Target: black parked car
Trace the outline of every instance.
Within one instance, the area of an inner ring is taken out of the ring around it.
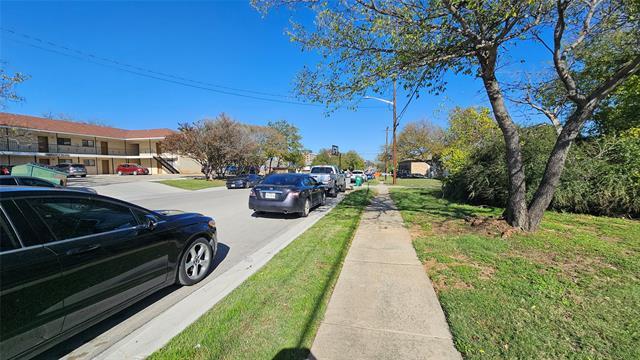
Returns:
[[[257,185],[251,190],[249,200],[249,208],[257,212],[298,213],[305,218],[314,206],[320,205],[324,205],[326,201],[325,187],[310,176],[306,174],[273,174],[264,178],[261,183]]]
[[[87,172],[86,167],[82,164],[78,164],[72,163],[74,164],[62,163],[64,164],[59,164],[54,166],[54,170],[61,171],[67,173],[67,177],[75,177],[79,176],[81,177],[85,177],[87,176]]]
[[[235,188],[243,188],[252,187],[259,183],[263,177],[255,174],[246,174],[235,177],[227,179],[226,184],[227,189]]]
[[[33,356],[162,288],[175,283],[190,285],[201,281],[211,270],[217,246],[215,220],[198,214],[148,210],[128,203],[103,196],[75,191],[29,187],[6,187],[0,187],[0,347],[2,359],[21,358]]]
[[[34,177],[26,176],[22,176],[0,175],[0,185],[9,186],[31,186],[53,188],[64,188],[63,186],[51,182],[46,180]],[[95,189],[84,187],[76,187],[72,188],[68,188],[66,189],[82,191],[92,193],[97,193]]]

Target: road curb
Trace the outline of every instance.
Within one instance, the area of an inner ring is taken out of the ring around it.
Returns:
[[[310,219],[310,221],[301,223],[289,229],[272,241],[210,282],[181,300],[153,319],[120,340],[96,356],[95,359],[113,360],[118,359],[144,359],[162,347],[205,313],[267,263],[278,253],[321,219],[343,200],[343,195],[339,200],[325,211]]]

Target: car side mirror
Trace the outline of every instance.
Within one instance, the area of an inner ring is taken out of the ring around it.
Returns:
[[[157,224],[157,219],[154,217],[150,215],[145,215],[144,219],[143,220],[144,224],[143,222],[144,229],[145,228],[149,230],[153,230],[156,228]]]

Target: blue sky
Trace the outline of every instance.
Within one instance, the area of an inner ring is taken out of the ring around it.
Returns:
[[[52,43],[142,68],[216,85],[291,96],[296,73],[306,64],[314,64],[317,56],[303,51],[284,34],[290,14],[285,11],[277,11],[263,17],[245,1],[188,2],[148,1],[139,2],[117,1],[100,2],[4,1],[0,3],[0,25],[17,33],[1,32],[0,55],[8,71],[19,71],[30,75],[31,79],[18,87],[18,93],[26,99],[23,103],[10,103],[5,111],[40,116],[46,113],[64,113],[79,119],[100,121],[113,126],[134,129],[162,127],[175,128],[179,122],[192,121],[225,112],[241,122],[265,125],[270,120],[286,119],[300,127],[304,145],[313,151],[336,144],[343,150],[355,149],[368,159],[373,159],[384,141],[384,129],[391,123],[391,111],[384,105],[371,101],[358,111],[340,110],[327,117],[323,107],[277,103],[227,95],[144,77],[89,61],[87,56],[76,57],[60,55],[61,48],[33,39],[38,38]],[[448,77],[449,85],[446,93],[439,96],[424,94],[412,103],[402,122],[427,119],[445,127],[447,111],[456,106],[487,105],[486,97],[477,79],[453,75]],[[528,57],[540,50],[533,47],[513,50],[513,59],[526,52]],[[406,94],[401,91],[398,100],[400,109],[406,101]]]

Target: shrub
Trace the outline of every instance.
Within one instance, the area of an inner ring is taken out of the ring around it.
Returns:
[[[576,142],[570,152],[561,181],[550,207],[556,210],[603,215],[624,215],[634,217],[640,216],[640,129],[635,128],[627,131],[619,136],[615,135],[582,139]],[[496,138],[478,147],[472,152],[467,163],[461,170],[445,179],[443,195],[451,200],[505,207],[508,197],[504,144],[501,138]],[[543,174],[548,156],[555,142],[555,130],[550,126],[537,126],[521,129],[522,152],[526,170],[527,198],[531,200]]]

